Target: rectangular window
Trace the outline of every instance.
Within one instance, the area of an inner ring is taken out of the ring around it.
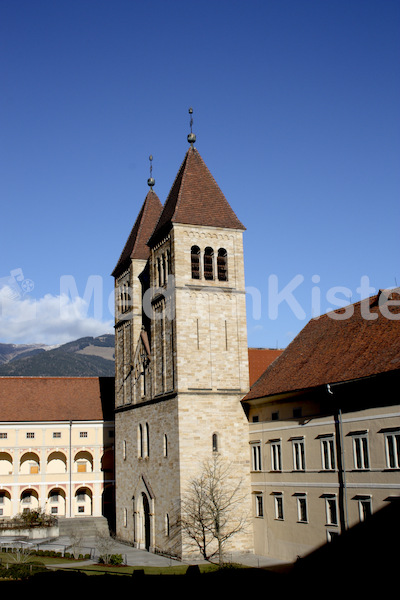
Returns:
[[[400,469],[400,429],[399,431],[387,433],[385,436],[386,456],[386,462],[389,469]]]
[[[368,438],[367,433],[357,434],[358,435],[353,434],[353,445],[354,461],[354,465],[355,469],[369,469],[370,465],[369,461]]]
[[[26,434],[26,438],[32,439],[35,438],[35,433],[33,432],[27,432]]]
[[[309,522],[308,521],[307,500],[306,495],[299,495],[297,498],[298,520],[298,522],[305,523]]]
[[[297,407],[293,409],[293,417],[296,418],[301,418],[302,416],[302,407]]]
[[[332,495],[333,496],[326,496],[325,500],[326,506],[326,521],[327,525],[338,525],[337,497]]]
[[[88,433],[86,431],[82,431],[81,433],[80,431],[80,438],[86,438],[88,437]]]
[[[37,464],[33,464],[35,465],[30,465],[30,474],[38,474],[39,472],[39,468]]]
[[[261,471],[262,467],[261,460],[261,445],[259,444],[253,444],[252,447],[252,466],[254,471]]]
[[[78,462],[77,465],[77,472],[79,473],[86,472],[86,463],[84,462]]]
[[[361,521],[365,521],[372,513],[372,500],[370,496],[366,496],[364,497],[358,497],[359,512],[360,520]]]
[[[53,432],[53,438],[61,438],[61,432]]]
[[[51,514],[57,514],[58,512],[58,507],[51,507]]]
[[[256,516],[259,517],[263,517],[263,498],[262,494],[258,494],[257,496],[256,494]]]
[[[273,471],[281,471],[282,469],[281,456],[281,444],[280,439],[279,441],[275,441],[271,443],[271,467]]]
[[[281,494],[275,494],[274,503],[275,501],[275,519],[278,520],[282,520],[284,519],[283,510],[283,495]]]
[[[305,470],[305,447],[304,438],[300,438],[292,440],[293,448],[293,469],[297,471],[301,470]]]
[[[336,464],[335,457],[334,440],[333,436],[331,437],[326,437],[321,440],[322,470],[335,470]]]
[[[0,439],[7,439],[7,433],[0,433]]]
[[[337,531],[329,531],[328,529],[327,534],[327,540],[328,542],[332,542],[334,540],[338,538],[339,534],[339,532]]]

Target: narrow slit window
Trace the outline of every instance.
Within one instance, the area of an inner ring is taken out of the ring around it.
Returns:
[[[221,248],[218,250],[217,263],[217,272],[218,280],[221,281],[227,281],[228,279],[227,260],[227,252],[225,249]]]
[[[213,268],[214,254],[213,249],[209,247],[207,247],[204,252],[204,278],[207,280],[213,280],[214,278],[214,266]]]
[[[197,246],[192,246],[191,251],[191,267],[192,279],[200,279],[200,248]]]
[[[218,436],[215,432],[212,436],[212,448],[213,452],[218,452]]]

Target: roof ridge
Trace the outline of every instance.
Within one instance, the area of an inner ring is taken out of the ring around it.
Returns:
[[[151,225],[154,229],[154,221],[157,220],[153,218],[153,225],[147,222],[152,220],[151,210],[159,210],[160,215],[162,212],[162,204],[156,193],[151,188],[147,194],[139,212],[118,260],[116,266],[112,272],[112,276],[116,277],[125,266],[129,259],[133,258],[135,253],[141,255],[134,258],[146,259],[148,252],[143,250],[139,245],[147,246],[147,240],[143,237],[146,235],[145,231],[145,227]]]
[[[175,208],[174,212],[177,212],[176,211],[180,205],[182,198],[183,186],[186,179],[188,166],[188,162],[190,158],[190,152],[192,149],[192,155],[195,150],[192,146],[187,150],[184,160],[182,163],[181,168],[183,168],[183,170],[179,189],[176,202],[175,204]]]
[[[153,244],[163,232],[170,229],[173,223],[179,223],[189,225],[204,226],[244,230],[245,228],[236,215],[196,147],[190,147],[187,151],[171,187],[161,215],[148,241],[149,246]]]
[[[143,228],[143,223],[149,209],[149,202],[147,201],[151,193],[154,193],[152,189],[150,189],[147,194],[141,209],[142,213],[139,223],[139,224],[136,236],[133,245],[131,253],[132,255],[138,243],[138,240],[140,236],[140,234]]]
[[[171,186],[162,210],[160,214],[153,230],[147,242],[149,244],[154,236],[157,234],[158,230],[161,230],[168,222],[168,218],[166,223],[162,223],[163,216],[164,216],[168,208],[168,201],[171,196],[173,190],[178,181],[179,177],[180,177],[186,161],[187,161],[188,154],[190,149],[188,149],[185,154],[184,158],[178,170],[173,182]]]

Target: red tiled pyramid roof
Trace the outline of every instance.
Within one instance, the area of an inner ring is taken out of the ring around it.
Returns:
[[[133,227],[123,250],[116,266],[111,276],[117,277],[128,265],[131,259],[140,259],[147,260],[149,253],[149,249],[147,242],[159,218],[162,211],[162,205],[157,195],[153,190],[150,190],[147,195]]]
[[[266,370],[245,396],[244,401],[299,390],[303,390],[329,384],[348,381],[400,369],[400,306],[388,303],[378,304],[385,299],[400,300],[400,293],[381,292],[370,298],[311,320],[284,351]],[[354,315],[338,320],[333,317],[348,314],[351,306]],[[364,315],[367,309],[376,318],[366,319]],[[387,314],[391,314],[393,318],[388,318]]]
[[[71,378],[67,377],[0,377],[0,421],[7,422],[58,421],[77,421],[113,419],[114,401],[114,378],[84,377]]]
[[[194,147],[190,147],[187,152],[172,186],[160,217],[152,235],[149,240],[150,245],[160,235],[168,231],[172,223],[178,223],[192,225],[199,225],[229,228],[244,230],[245,228],[234,212],[205,164],[199,153]]]

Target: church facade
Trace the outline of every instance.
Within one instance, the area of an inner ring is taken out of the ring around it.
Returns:
[[[116,473],[116,536],[137,547],[184,557],[193,550],[180,525],[182,517],[182,500],[192,479],[200,475],[205,464],[217,455],[230,471],[231,484],[244,489],[240,510],[248,519],[248,525],[230,540],[229,551],[252,551],[250,480],[250,459],[248,439],[248,423],[240,401],[249,389],[249,377],[242,236],[245,228],[236,216],[196,148],[190,144],[164,205],[153,191],[153,179],[149,180],[150,189],[113,273],[116,293],[115,343],[116,377],[115,385]]]

